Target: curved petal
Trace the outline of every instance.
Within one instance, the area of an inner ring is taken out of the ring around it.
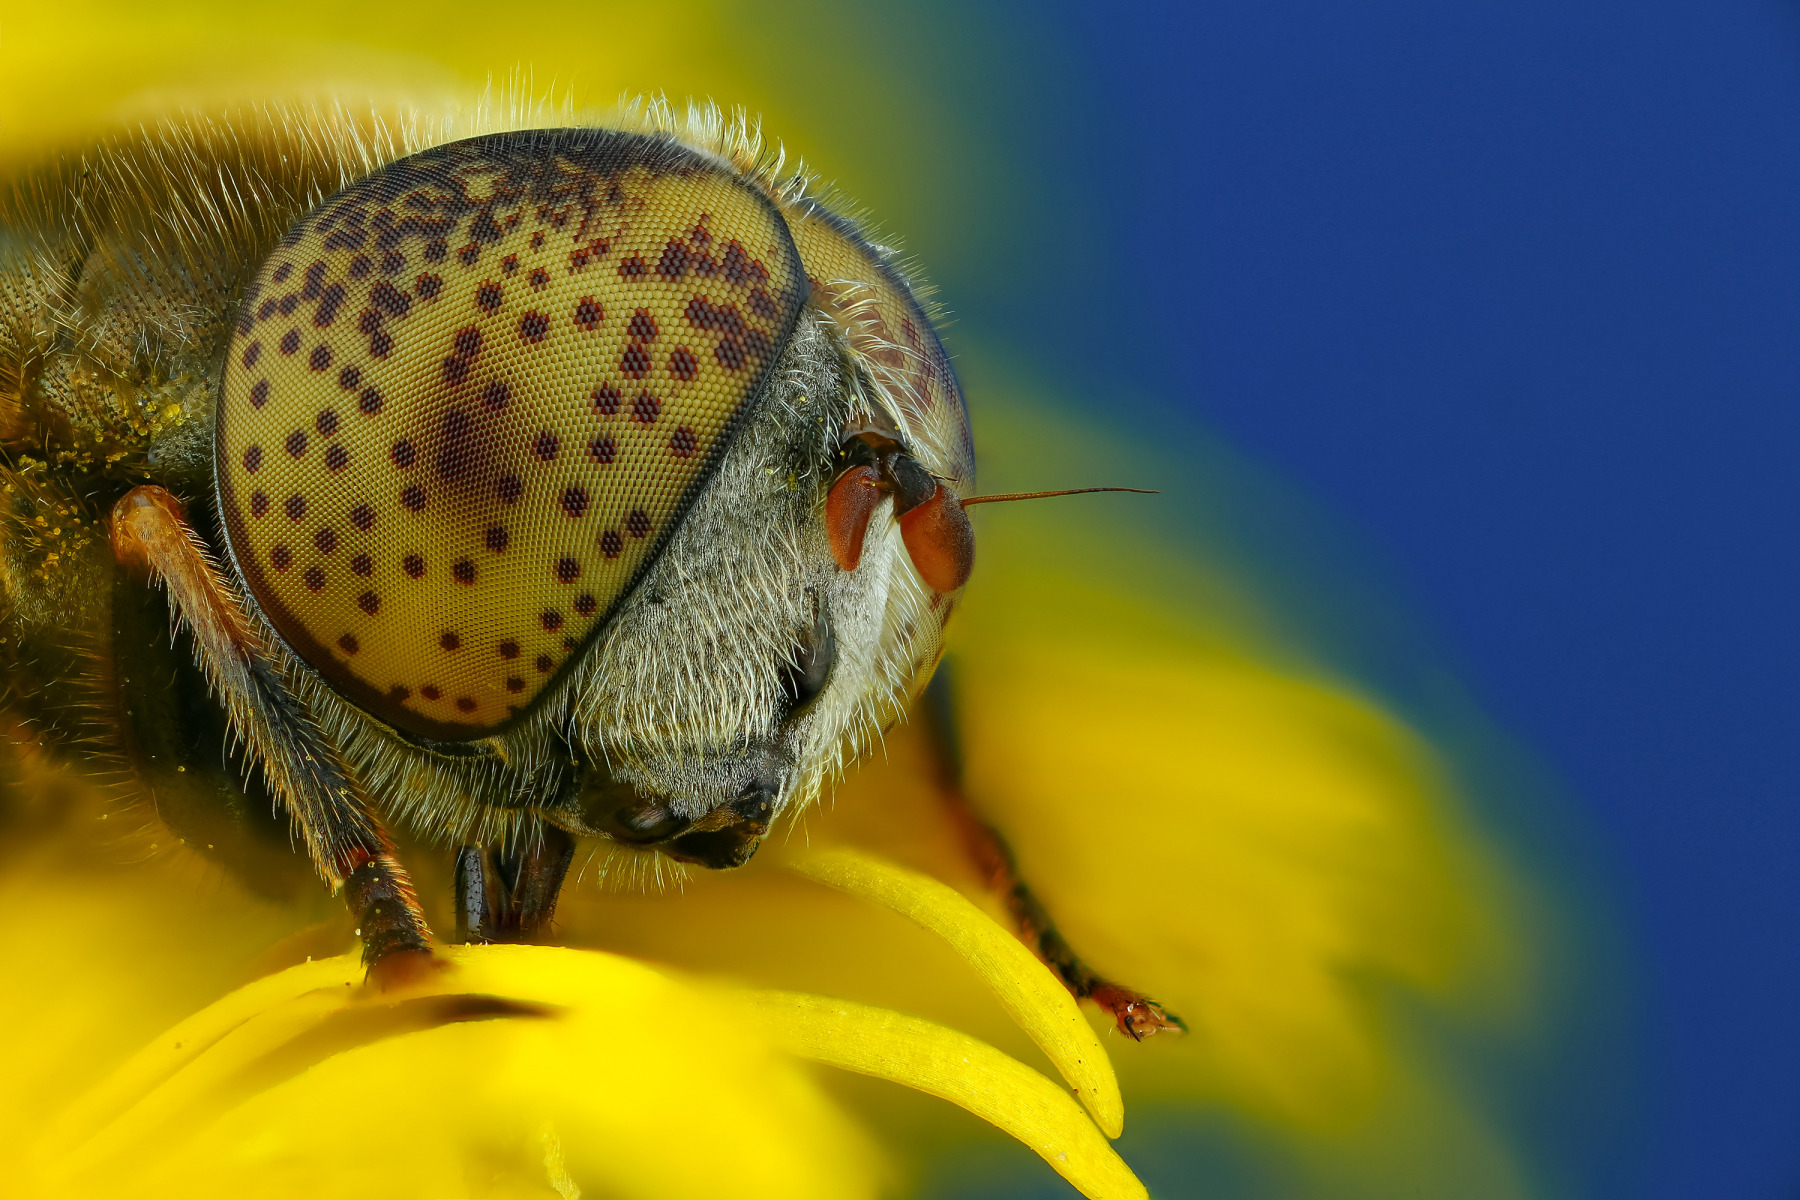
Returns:
[[[806,853],[792,862],[793,869],[812,879],[899,912],[946,940],[980,974],[1007,1012],[1046,1054],[1109,1138],[1118,1138],[1123,1130],[1123,1103],[1109,1057],[1070,993],[1021,942],[954,889],[934,879],[853,850],[833,849]]]
[[[1148,1198],[1148,1192],[1076,1102],[1046,1077],[977,1040],[935,1024],[882,1009],[800,993],[759,992],[749,997],[777,1042],[796,1054],[848,1070],[898,1082],[953,1102],[989,1122],[1031,1147],[1085,1196],[1098,1200]]]

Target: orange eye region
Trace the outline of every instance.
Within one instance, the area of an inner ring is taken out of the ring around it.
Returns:
[[[803,305],[809,288],[785,223],[766,198],[712,160],[666,140],[602,130],[540,130],[468,139],[399,160],[330,198],[288,232],[246,289],[227,363],[216,427],[216,477],[230,551],[255,600],[293,650],[349,699],[402,731],[457,740],[494,733],[521,716],[607,618],[666,541],[755,400]]]
[[[966,583],[972,571],[975,547],[972,527],[957,496],[941,484],[931,498],[900,517],[902,538],[915,568],[925,583],[939,593],[955,592]]]
[[[855,570],[860,562],[867,530],[875,510],[886,494],[880,487],[881,477],[875,466],[859,465],[846,470],[833,485],[827,496],[825,517],[828,541],[835,561],[840,568],[847,571]]]

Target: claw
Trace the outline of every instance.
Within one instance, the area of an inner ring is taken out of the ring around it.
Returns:
[[[1099,1006],[1113,1015],[1119,1032],[1138,1041],[1158,1033],[1186,1033],[1187,1026],[1179,1017],[1169,1014],[1157,1003],[1133,991],[1115,984],[1105,983],[1094,987],[1089,997]]]

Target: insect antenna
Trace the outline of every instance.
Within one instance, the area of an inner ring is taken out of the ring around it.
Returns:
[[[1127,492],[1141,494],[1160,494],[1157,490],[1116,487],[1092,487],[1087,488],[999,494],[971,497],[960,501],[964,508],[977,504],[1019,501],[1070,495],[1104,492]]]

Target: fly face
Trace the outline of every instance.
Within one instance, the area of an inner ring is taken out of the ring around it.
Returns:
[[[393,162],[330,198],[290,228],[247,284],[229,346],[215,433],[216,482],[230,560],[267,624],[322,685],[311,696],[368,776],[393,778],[414,753],[480,760],[472,808],[532,813],[553,824],[716,868],[742,864],[780,813],[814,798],[829,775],[897,715],[937,658],[939,632],[968,568],[939,570],[935,535],[912,528],[928,505],[960,517],[971,470],[962,400],[927,318],[883,254],[798,189],[664,137],[596,130],[549,130],[471,138]],[[395,804],[429,826],[471,824],[436,788],[410,788]],[[848,561],[842,542],[852,526],[859,553]],[[827,500],[853,495],[848,519]],[[868,442],[880,455],[845,456]]]

